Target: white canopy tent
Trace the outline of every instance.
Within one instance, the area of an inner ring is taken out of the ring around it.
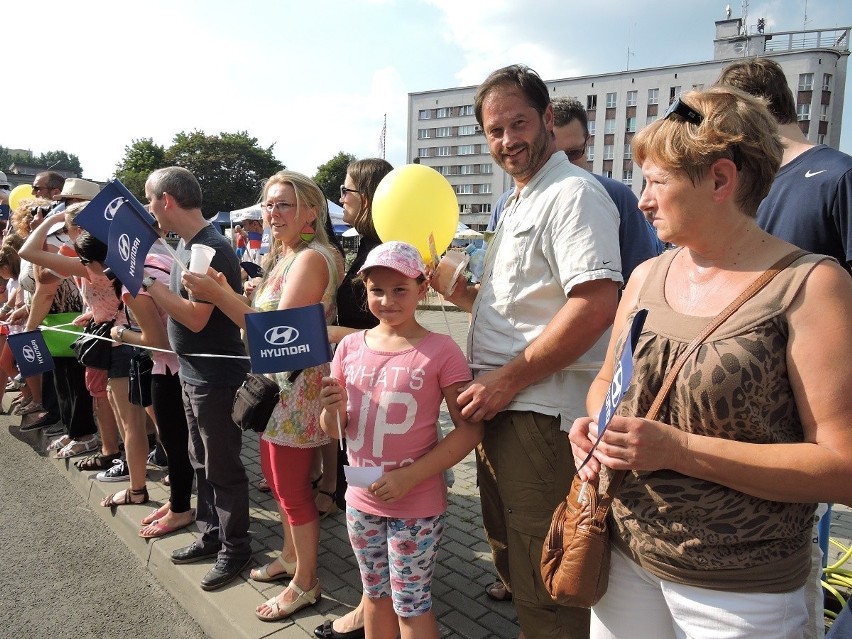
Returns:
[[[333,225],[336,226],[342,225],[349,227],[343,220],[343,208],[329,200],[327,202],[330,217]],[[230,220],[233,227],[233,225],[235,220],[246,213],[250,212],[260,214],[260,204],[253,204],[253,205],[236,210],[230,211]]]

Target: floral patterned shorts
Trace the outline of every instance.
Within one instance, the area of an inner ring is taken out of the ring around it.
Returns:
[[[394,611],[399,617],[414,617],[428,612],[432,608],[431,582],[436,564],[438,547],[444,530],[444,514],[433,517],[402,519],[384,517],[368,514],[347,506],[346,511],[348,535],[359,565],[364,591],[370,599],[392,596]]]

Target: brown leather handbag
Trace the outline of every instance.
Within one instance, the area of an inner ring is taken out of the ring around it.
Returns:
[[[628,471],[613,471],[604,493],[600,494],[597,480],[584,486],[584,482],[575,474],[568,496],[557,506],[542,550],[541,573],[547,591],[556,603],[574,607],[588,608],[596,604],[605,593],[608,585],[610,554],[609,535],[606,519],[610,505]],[[654,420],[678,373],[689,357],[707,337],[744,303],[752,297],[786,267],[807,252],[795,250],[769,268],[697,335],[669,370],[653,403],[645,417]]]

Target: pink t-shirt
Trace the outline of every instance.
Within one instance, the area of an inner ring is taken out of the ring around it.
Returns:
[[[471,374],[464,356],[456,343],[448,336],[429,332],[415,347],[399,352],[378,352],[367,347],[363,331],[349,335],[340,342],[332,363],[332,375],[337,379],[345,379],[348,396],[348,421],[345,433],[350,464],[359,467],[381,467],[387,471],[412,463],[437,445],[436,425],[443,397],[442,389],[454,384],[471,380]],[[440,472],[419,484],[400,500],[389,504],[375,497],[365,489],[349,486],[346,495],[347,503],[360,511],[384,517],[405,518],[431,517],[443,513],[447,509],[446,488]]]

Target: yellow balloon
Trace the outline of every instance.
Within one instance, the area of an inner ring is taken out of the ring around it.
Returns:
[[[434,237],[435,249],[440,256],[451,243],[457,230],[459,219],[459,207],[455,192],[449,182],[435,170],[422,164],[410,164],[391,170],[380,182],[373,197],[372,218],[377,232],[382,241],[403,241],[416,247],[427,264],[432,262],[429,240],[430,234]]]
[[[22,200],[32,198],[32,189],[31,185],[25,184],[20,184],[10,191],[9,202],[10,210],[14,212]]]

